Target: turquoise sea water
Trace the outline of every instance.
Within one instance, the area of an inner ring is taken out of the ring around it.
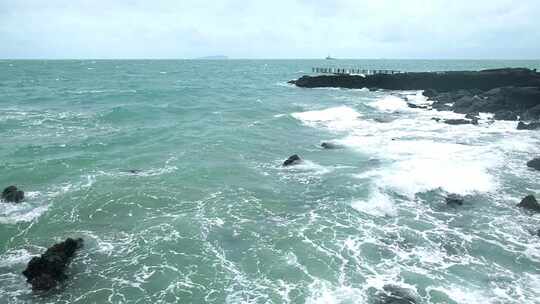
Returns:
[[[525,162],[538,154],[539,132],[515,130],[516,122],[482,120],[479,126],[453,126],[436,123],[431,117],[460,117],[456,114],[407,108],[406,102],[426,102],[419,92],[404,92],[295,88],[285,82],[310,72],[313,66],[325,66],[427,71],[493,68],[510,66],[540,68],[540,61],[286,60],[171,61],[0,61],[0,188],[14,184],[26,191],[27,199],[21,205],[0,204],[0,303],[376,303],[383,285],[396,285],[410,290],[421,303],[537,303],[540,293],[540,238],[530,234],[540,228],[540,218],[514,207],[525,194],[540,194],[538,174],[525,167]],[[21,273],[30,258],[66,237],[83,237],[86,245],[69,266],[68,279],[59,291],[34,296]],[[464,206],[450,207],[443,202],[446,191],[468,195]],[[306,161],[297,167],[280,168],[282,161],[296,152]],[[322,141],[335,141],[344,149],[324,150],[319,147]]]

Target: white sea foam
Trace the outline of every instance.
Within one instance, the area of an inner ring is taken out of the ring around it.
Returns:
[[[9,267],[14,266],[12,265],[24,264],[28,262],[32,257],[32,254],[28,251],[24,249],[16,249],[18,250],[13,250],[9,251],[2,255],[0,255],[0,268]]]
[[[293,113],[292,116],[307,125],[313,127],[325,127],[332,130],[339,131],[343,131],[352,129],[360,125],[359,118],[361,115],[355,110],[346,106],[341,106],[339,107],[335,107],[322,110]]]
[[[349,286],[333,286],[328,282],[316,279],[309,287],[310,294],[305,303],[310,304],[327,304],[350,303],[363,303],[365,299],[364,294],[361,289],[354,288]]]
[[[351,203],[351,207],[359,211],[375,216],[397,216],[397,211],[391,198],[387,194],[382,193],[380,189],[373,189],[368,199],[366,200],[356,200]]]
[[[415,110],[410,108],[409,108],[406,101],[400,97],[391,95],[388,95],[384,97],[373,102],[369,103],[369,105],[381,111],[386,112],[407,112]]]
[[[320,175],[326,174],[333,171],[333,168],[326,167],[309,160],[304,160],[301,161],[303,162],[293,166],[283,167],[279,168],[284,171],[293,172],[296,174]]]
[[[43,201],[45,200],[42,196],[41,192],[35,191],[29,191],[25,193],[25,199],[23,202],[15,204],[16,203],[2,203],[2,207],[0,210],[0,224],[14,224],[20,222],[29,222],[40,216],[47,211],[48,205]]]

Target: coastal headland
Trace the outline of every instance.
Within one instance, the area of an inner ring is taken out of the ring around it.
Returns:
[[[493,113],[496,120],[540,120],[540,74],[536,70],[524,68],[504,68],[477,71],[414,72],[393,74],[357,75],[340,74],[329,75],[303,76],[296,80],[289,81],[289,83],[305,88],[334,87],[354,89],[367,88],[371,90],[423,90],[426,97],[433,102],[428,108],[432,109],[453,111],[457,113],[468,114],[471,118],[481,112]],[[412,108],[419,105],[411,105]]]

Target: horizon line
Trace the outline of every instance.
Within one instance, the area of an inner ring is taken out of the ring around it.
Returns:
[[[101,57],[101,58],[84,57],[74,58],[63,58],[19,57],[9,57],[7,58],[0,58],[0,61],[19,60],[36,60],[34,61],[43,60],[53,61],[78,60],[99,60],[103,61],[108,60],[173,60],[200,61],[216,61],[239,60],[319,60],[328,61],[324,58],[295,58],[291,57],[283,58],[243,58],[239,57],[215,58],[206,58],[202,57],[192,58],[169,58],[165,57],[149,58],[140,57],[112,58]],[[449,60],[447,61],[455,60],[472,61],[476,60],[485,61],[540,61],[540,58],[461,58],[453,58],[449,57],[437,58],[375,58],[371,57],[359,58],[347,58],[334,58],[331,62],[346,60]]]

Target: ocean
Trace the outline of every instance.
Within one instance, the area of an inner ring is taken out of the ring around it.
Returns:
[[[405,102],[427,103],[420,91],[380,91],[336,89],[304,89],[286,84],[319,66],[414,71],[471,70],[505,67],[540,68],[540,61],[378,60],[61,60],[0,60],[0,189],[14,184],[26,192],[26,200],[19,204],[0,203],[0,303],[378,303],[384,286],[406,289],[421,303],[537,303],[540,296],[540,237],[532,235],[540,228],[540,218],[514,206],[527,194],[540,194],[539,174],[525,167],[526,162],[539,154],[540,132],[516,130],[516,121],[490,121],[485,113],[479,125],[445,125],[430,118],[462,117],[454,113],[409,108]],[[66,237],[82,237],[86,243],[70,265],[63,287],[45,294],[34,294],[21,273],[30,259]],[[463,206],[448,206],[444,199],[449,192],[466,196]],[[301,165],[284,168],[280,164],[294,153],[305,159]],[[319,147],[326,140],[343,148],[328,150]]]

